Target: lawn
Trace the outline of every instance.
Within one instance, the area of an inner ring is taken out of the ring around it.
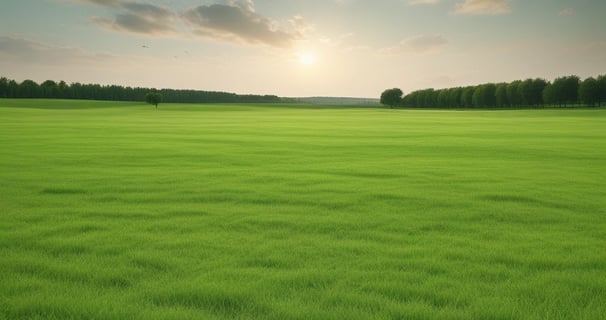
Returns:
[[[395,110],[375,108],[239,105],[195,105],[161,104],[156,112],[152,106],[134,103],[0,99],[0,319],[473,319],[602,319],[606,313],[606,109],[477,111]]]

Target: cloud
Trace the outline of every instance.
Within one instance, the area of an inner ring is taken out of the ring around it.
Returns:
[[[571,16],[575,14],[575,10],[572,8],[566,8],[559,12],[559,16],[566,17]]]
[[[510,0],[464,0],[464,2],[456,4],[454,12],[455,14],[472,15],[495,15],[506,14],[511,12]]]
[[[96,3],[101,2],[108,5],[113,5],[115,2],[120,11],[112,21],[105,18],[95,17],[91,19],[95,24],[110,30],[121,32],[126,32],[149,35],[157,35],[175,33],[176,15],[168,9],[158,6],[150,4],[130,2],[118,3],[114,1],[89,0],[87,1]]]
[[[82,3],[89,4],[93,4],[103,6],[112,6],[117,5],[123,2],[122,0],[72,0],[72,2]]]
[[[250,12],[255,12],[254,3],[254,1],[252,0],[230,0],[229,4],[230,3],[233,6],[241,7]]]
[[[440,2],[440,0],[409,0],[408,3],[412,5],[427,4],[436,4]]]
[[[192,29],[193,33],[202,36],[211,38],[237,42],[258,43],[276,47],[289,47],[293,41],[300,37],[300,30],[302,23],[300,16],[291,20],[290,31],[280,27],[278,23],[270,19],[263,17],[255,12],[252,0],[245,1],[233,1],[226,5],[222,4],[202,5],[188,10],[181,16],[187,25]]]
[[[299,39],[309,28],[300,16],[295,16],[286,23],[282,24],[258,14],[255,9],[253,0],[228,0],[222,4],[218,3],[198,6],[181,13],[174,12],[167,8],[152,4],[127,0],[68,0],[72,2],[98,5],[110,8],[114,15],[112,19],[101,17],[94,17],[90,20],[95,24],[111,31],[133,33],[151,36],[166,35],[177,35],[186,36],[192,33],[198,36],[232,42],[256,44],[262,44],[275,47],[290,47],[293,41]]]
[[[421,35],[403,40],[398,44],[392,47],[384,48],[380,50],[382,53],[389,54],[414,53],[421,54],[427,54],[436,53],[443,49],[448,44],[448,40],[441,35]]]

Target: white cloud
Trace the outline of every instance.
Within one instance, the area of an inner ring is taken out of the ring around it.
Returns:
[[[440,2],[440,0],[408,0],[408,3],[412,5],[425,4],[436,4]]]
[[[510,13],[511,11],[510,0],[464,0],[464,2],[456,4],[454,12],[455,14],[472,15],[497,15]]]

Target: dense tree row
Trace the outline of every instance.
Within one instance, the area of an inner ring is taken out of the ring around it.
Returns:
[[[417,90],[402,97],[402,91],[396,88],[385,90],[381,96],[381,103],[391,106],[426,108],[496,108],[519,107],[537,107],[547,105],[567,106],[580,104],[592,106],[599,105],[606,103],[606,74],[596,78],[591,77],[582,81],[576,76],[571,76],[556,78],[552,83],[542,79],[531,79],[514,81],[510,83],[489,83],[476,86],[449,88],[436,90],[432,89]]]
[[[97,84],[86,84],[76,83],[68,84],[63,81],[57,82],[50,80],[45,81],[39,84],[31,80],[26,80],[20,83],[3,77],[0,80],[0,98],[34,98],[67,99],[102,100],[119,101],[145,101],[145,95],[150,92],[158,92],[162,94],[164,102],[175,103],[271,103],[282,102],[279,97],[272,95],[240,95],[232,93],[193,90],[155,89],[135,87],[136,88],[113,85],[104,86]]]

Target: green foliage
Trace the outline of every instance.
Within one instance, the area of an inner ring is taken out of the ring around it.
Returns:
[[[594,78],[590,77],[581,82],[579,89],[579,97],[581,101],[585,104],[590,105],[594,105],[600,102],[601,97],[600,86],[599,82]]]
[[[437,91],[438,95],[437,104],[439,106],[449,106],[449,97],[450,97],[448,89],[442,89]]]
[[[380,101],[381,104],[389,106],[392,108],[399,105],[401,102],[403,93],[401,89],[397,88],[392,88],[394,89],[388,89],[386,90],[381,94]]]
[[[415,91],[411,93],[406,95],[402,98],[402,106],[407,107],[415,107],[418,94],[418,91]]]
[[[510,106],[510,103],[507,94],[507,90],[508,84],[506,83],[501,83],[496,86],[495,93],[495,102],[496,106],[501,108],[504,107]]]
[[[473,97],[476,87],[472,86],[468,86],[463,89],[461,96],[461,105],[464,107],[473,107]]]
[[[58,97],[59,95],[59,89],[58,84],[54,81],[50,80],[46,80],[40,85],[41,95],[43,97]]]
[[[156,92],[150,92],[145,95],[145,102],[147,102],[149,104],[155,105],[156,109],[157,109],[159,103],[162,102],[163,97],[162,96],[160,93]]]
[[[422,101],[421,100],[420,106],[423,107],[429,108],[436,107],[437,103],[437,92],[432,88],[430,88],[422,91],[420,96]]]
[[[461,107],[461,97],[463,90],[460,86],[456,88],[451,88],[449,89],[449,93],[448,106],[452,107],[453,108],[457,108]]]
[[[8,98],[8,87],[9,89],[8,83],[8,79],[4,77],[0,77],[0,98]]]
[[[435,90],[431,88],[413,91],[402,98],[402,105],[407,107],[428,108],[474,108],[512,107],[517,106],[534,107],[557,104],[561,105],[574,104],[584,101],[593,101],[597,103],[606,102],[606,76],[600,76],[592,86],[592,100],[580,99],[579,94],[579,78],[574,76],[556,78],[552,84],[543,79],[538,78],[534,79],[518,80],[508,83],[493,84],[489,83],[473,86],[441,89]]]
[[[554,103],[561,105],[576,104],[578,101],[579,77],[575,76],[568,76],[566,77],[561,77],[557,78],[553,81],[554,99]]]
[[[17,97],[22,98],[40,98],[41,96],[41,90],[38,84],[32,80],[24,80],[23,82],[19,84],[17,91]]]
[[[145,101],[145,94],[151,91],[158,91],[163,97],[163,102],[184,103],[277,103],[282,101],[279,97],[272,95],[238,95],[233,93],[221,92],[214,92],[194,90],[180,90],[166,89],[158,90],[138,87],[134,88],[115,85],[102,86],[98,84],[88,84],[76,83],[68,84],[63,81],[57,82],[48,80],[39,85],[30,79],[18,84],[11,79],[8,83],[8,88],[5,88],[4,84],[8,79],[4,78],[0,78],[0,98],[4,97],[9,98],[41,98],[64,99],[104,100],[111,101]]]
[[[4,151],[0,155],[2,189],[0,225],[0,319],[497,319],[601,319],[606,312],[606,252],[603,190],[606,110],[523,110],[496,112],[412,111],[385,112],[379,109],[305,109],[295,106],[200,105],[172,104],[159,119],[141,103],[85,101],[2,99],[0,103],[0,135]]]
[[[484,84],[476,87],[476,88],[472,96],[472,102],[473,106],[478,108],[487,107],[494,107],[496,104],[496,95],[495,97],[496,85],[494,84]]]
[[[507,96],[508,100],[512,106],[521,106],[523,103],[523,97],[519,88],[523,81],[517,80],[508,84],[507,89]]]
[[[7,94],[7,98],[13,98],[17,97],[17,94],[19,86],[17,82],[13,80],[9,80],[8,85]]]
[[[547,82],[542,79],[527,79],[519,84],[518,89],[520,93],[523,103],[528,106],[537,106],[543,104],[543,91],[547,86]]]
[[[600,104],[605,103],[606,103],[606,75],[600,75],[597,79],[600,92],[600,99],[599,97]]]
[[[543,91],[542,96],[543,94],[543,101],[544,103],[549,105],[556,104],[557,102],[557,91],[556,93],[557,88],[555,87],[553,83],[548,83],[544,90]]]

